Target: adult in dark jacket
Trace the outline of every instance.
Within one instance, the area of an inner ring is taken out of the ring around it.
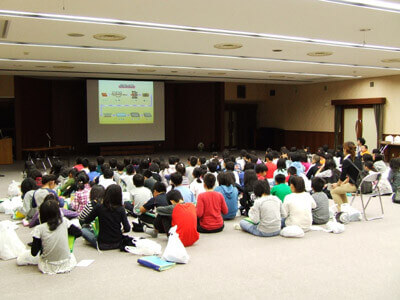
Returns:
[[[352,142],[345,142],[343,145],[344,154],[345,156],[343,160],[342,169],[339,181],[335,184],[333,184],[331,192],[332,198],[337,205],[338,211],[340,211],[342,203],[348,203],[347,195],[345,194],[355,192],[357,188],[356,185],[357,178],[362,167],[360,159],[356,159],[356,145]]]

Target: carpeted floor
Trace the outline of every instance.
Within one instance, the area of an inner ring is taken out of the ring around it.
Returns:
[[[178,265],[171,269],[160,273],[138,265],[137,256],[117,251],[99,252],[87,245],[83,239],[77,239],[74,252],[78,262],[83,259],[95,259],[94,263],[87,267],[76,267],[71,273],[52,276],[41,274],[35,266],[17,267],[16,260],[0,261],[1,299],[43,299],[54,297],[61,299],[204,299],[208,298],[251,299],[400,299],[400,285],[397,284],[400,277],[400,205],[394,205],[388,197],[384,197],[385,219],[366,222],[364,221],[348,224],[344,233],[338,235],[322,232],[308,232],[303,239],[286,239],[281,237],[261,238],[233,229],[233,225],[240,220],[226,222],[224,232],[207,235],[203,234],[194,246],[187,248],[190,258],[188,265]],[[0,198],[5,197],[10,180],[21,180],[22,162],[0,167],[0,174],[6,174],[0,180]],[[20,226],[17,232],[22,241],[26,243],[30,241],[30,229]],[[167,239],[164,235],[155,240],[165,248]],[[378,212],[378,206],[373,203],[370,209],[372,215]],[[0,220],[10,219],[5,215],[0,213]],[[356,200],[355,207],[360,208],[360,203]],[[131,232],[130,235],[144,235]]]

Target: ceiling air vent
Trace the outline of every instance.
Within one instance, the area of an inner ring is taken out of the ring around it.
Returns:
[[[10,23],[10,21],[8,20],[0,19],[0,38],[4,39],[7,38],[8,31]]]

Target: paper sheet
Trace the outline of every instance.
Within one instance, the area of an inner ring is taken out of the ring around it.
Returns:
[[[82,260],[75,266],[82,267],[86,267],[93,263],[95,261],[93,260]]]

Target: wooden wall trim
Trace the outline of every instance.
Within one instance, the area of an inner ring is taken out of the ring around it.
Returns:
[[[370,98],[350,99],[345,99],[331,100],[331,105],[349,106],[350,105],[366,105],[381,104],[385,104],[386,102],[386,98],[382,97],[383,98]]]

